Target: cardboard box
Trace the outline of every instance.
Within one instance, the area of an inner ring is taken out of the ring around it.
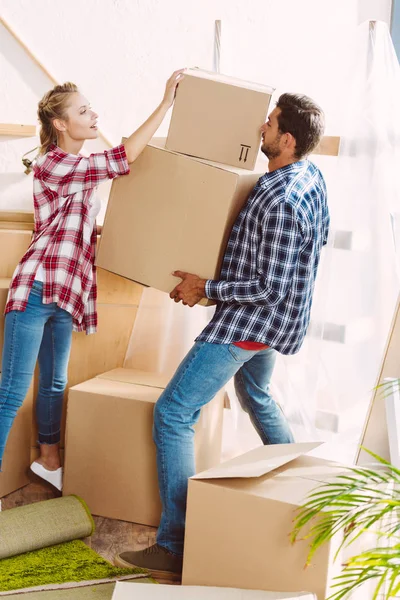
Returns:
[[[161,509],[158,487],[155,446],[152,437],[154,404],[169,381],[163,376],[143,371],[127,369],[115,369],[69,389],[66,436],[66,455],[63,494],[76,494],[84,498],[93,514],[138,523],[154,526],[159,524]],[[223,393],[221,392],[203,410],[196,428],[195,442],[197,468],[219,464],[220,459],[222,435]]]
[[[183,81],[179,84],[173,109],[166,145],[168,149],[189,155],[250,170],[254,169],[259,151],[261,140],[260,128],[265,122],[274,88],[198,69],[187,69]]]
[[[136,160],[129,175],[118,178],[113,182],[97,258],[97,266],[143,284],[169,293],[179,281],[170,274],[177,269],[199,275],[204,278],[218,278],[225,249],[232,227],[239,212],[260,176],[264,174],[268,164],[262,160],[257,166],[256,173],[195,159],[165,150],[163,140],[154,140]]]
[[[32,238],[32,231],[28,230],[16,230],[0,229],[0,277],[9,277],[11,278],[17,265],[20,261],[30,245]]]
[[[1,498],[29,483],[28,470],[30,463],[30,440],[32,427],[33,409],[33,386],[32,384],[22,406],[19,410],[11,430],[3,459],[3,470],[0,474],[0,498]],[[0,326],[0,372],[1,370],[2,353],[4,338],[4,316],[3,314],[6,303],[10,281],[10,278],[0,278],[0,309],[1,313]]]
[[[9,435],[2,463],[3,470],[0,474],[0,498],[1,498],[30,483],[29,473],[30,459],[30,441],[32,425],[33,409],[33,386],[31,385],[23,404],[18,412]]]
[[[290,539],[295,509],[303,503],[306,496],[320,483],[333,478],[345,469],[334,463],[307,455],[319,443],[304,443],[269,446],[263,446],[190,479],[189,484],[183,574],[182,583],[186,585],[215,586],[220,587],[229,586],[247,589],[258,589],[284,591],[308,590],[317,595],[318,600],[325,600],[330,580],[340,569],[340,559],[333,564],[333,557],[340,542],[339,537],[321,547],[315,555],[311,565],[305,568],[309,547],[307,541],[298,541],[291,546]]]
[[[143,586],[139,586],[135,585],[135,581],[117,582],[113,593],[112,600],[222,600],[315,600],[315,595],[306,592],[290,593],[271,592],[265,591],[244,590],[229,588],[213,588],[190,586],[173,586],[169,585]]]

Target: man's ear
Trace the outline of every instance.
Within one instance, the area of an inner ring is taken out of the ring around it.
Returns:
[[[60,119],[54,119],[53,122],[53,124],[56,130],[60,132],[65,132],[66,130],[66,126],[64,121]]]
[[[289,133],[284,134],[285,136],[285,148],[293,152],[294,153],[296,149],[296,140],[292,134],[288,132]]]

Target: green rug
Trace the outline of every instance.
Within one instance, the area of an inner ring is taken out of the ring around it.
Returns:
[[[60,584],[68,582],[77,582],[107,579],[136,574],[147,574],[144,569],[133,569],[117,568],[100,556],[79,539],[37,550],[0,560],[0,593],[24,588],[39,587],[51,584]]]

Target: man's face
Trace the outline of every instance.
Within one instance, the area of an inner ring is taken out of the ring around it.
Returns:
[[[266,155],[268,159],[273,159],[279,157],[281,153],[280,143],[282,135],[279,131],[278,121],[278,117],[282,109],[276,107],[270,114],[266,123],[261,128],[262,140],[261,147],[261,151]]]

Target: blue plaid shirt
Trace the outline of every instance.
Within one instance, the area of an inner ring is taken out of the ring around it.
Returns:
[[[314,285],[322,246],[326,243],[329,229],[329,217],[325,182],[319,169],[308,160],[302,160],[266,174],[260,178],[235,223],[226,249],[219,281],[208,280],[205,287],[206,297],[218,301],[214,317],[196,340],[224,344],[240,341],[253,341],[263,343],[283,354],[295,354],[302,345],[309,323]]]

